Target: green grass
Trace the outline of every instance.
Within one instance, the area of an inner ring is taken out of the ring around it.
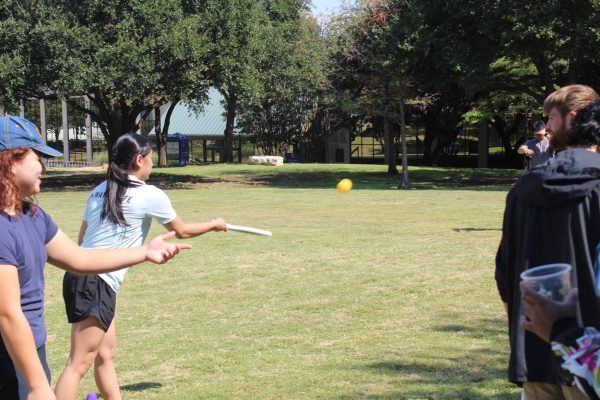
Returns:
[[[189,240],[195,247],[163,267],[147,264],[132,268],[119,295],[117,317],[118,345],[117,368],[125,399],[515,399],[519,390],[506,382],[508,340],[505,317],[493,280],[495,251],[500,238],[501,219],[506,192],[519,171],[411,168],[412,190],[396,191],[397,179],[387,176],[382,165],[294,165],[277,167],[230,165],[156,169],[151,180],[166,189],[178,213],[187,221],[206,220],[219,215],[230,222],[273,230],[273,238],[233,233],[211,234]],[[103,177],[100,172],[69,173],[52,169],[39,202],[71,237],[76,237],[88,187]],[[55,382],[67,358],[70,337],[61,296],[62,272],[56,268],[47,268],[47,295],[48,355]],[[335,191],[335,183],[344,176],[353,179],[354,189],[345,195]],[[81,386],[80,399],[95,387],[90,373]],[[153,226],[151,235],[162,233],[162,227]],[[55,186],[67,184],[63,191]]]

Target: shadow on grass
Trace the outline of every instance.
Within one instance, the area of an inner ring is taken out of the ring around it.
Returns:
[[[505,367],[497,361],[498,351],[487,347],[474,350],[464,349],[464,355],[457,357],[436,356],[435,351],[421,357],[413,356],[414,361],[407,362],[405,358],[401,360],[390,359],[364,365],[360,368],[377,375],[385,375],[387,383],[396,381],[397,388],[380,393],[357,393],[340,396],[339,399],[347,400],[360,398],[376,400],[391,399],[420,400],[428,399],[443,400],[467,399],[472,400],[514,400],[517,396],[518,387],[507,382],[507,372]],[[460,324],[439,325],[433,328],[434,331],[469,335],[475,339],[482,339],[501,336],[507,332],[504,321],[488,318],[472,326]],[[490,365],[489,358],[495,358],[494,366]],[[397,353],[406,354],[406,350]],[[508,338],[506,344],[508,349]]]
[[[252,185],[285,188],[333,188],[342,178],[350,178],[353,182],[353,190],[384,190],[397,189],[400,182],[400,176],[387,174],[386,172],[363,172],[349,171],[341,169],[316,172],[310,171],[288,171],[279,173],[275,170],[267,174],[250,171],[238,171],[222,174],[230,176],[226,179],[235,179],[234,175],[242,183]],[[409,180],[411,189],[448,190],[476,190],[480,191],[499,190],[506,191],[517,179],[519,172],[512,170],[445,169],[420,167],[409,172]]]
[[[151,389],[155,389],[160,388],[163,386],[161,383],[153,382],[139,382],[141,383],[132,384],[121,386],[120,387],[121,391],[132,392],[139,392]]]
[[[397,190],[399,183],[399,176],[387,174],[382,165],[382,172],[364,171],[349,171],[341,165],[339,169],[331,169],[320,171],[280,171],[274,168],[267,173],[262,171],[250,170],[235,170],[221,172],[214,182],[226,182],[259,187],[270,187],[286,189],[333,189],[342,178],[350,178],[353,182],[353,190]],[[425,190],[463,190],[486,191],[507,191],[518,177],[521,171],[509,170],[465,169],[446,169],[419,167],[409,172],[410,185],[412,189]],[[200,178],[190,175],[178,175],[158,171],[154,172],[151,179],[158,180],[157,186],[162,187],[160,182],[175,184],[195,183],[192,180]],[[197,183],[211,183],[209,179],[204,182]]]
[[[470,353],[463,358],[438,359],[438,360],[429,358],[425,361],[408,363],[399,361],[389,360],[365,365],[364,368],[375,374],[387,375],[392,382],[395,377],[401,377],[397,384],[398,390],[388,390],[383,393],[359,393],[341,396],[338,398],[344,400],[355,399],[394,399],[417,400],[433,399],[438,400],[453,400],[457,399],[472,400],[489,400],[490,398],[500,400],[514,400],[516,387],[506,382],[506,370],[499,368],[491,368],[485,365],[478,365],[477,354]],[[483,389],[488,388],[487,392]],[[490,396],[491,391],[494,395]]]
[[[453,231],[456,232],[474,232],[493,231],[501,231],[501,229],[499,228],[453,228]]]
[[[488,337],[497,337],[503,335],[507,335],[508,331],[508,325],[503,321],[488,319],[484,319],[481,324],[477,324],[476,326],[472,326],[464,324],[453,324],[439,325],[433,328],[433,331],[448,333],[464,334],[477,339]]]
[[[319,171],[279,171],[274,169],[269,172],[239,169],[221,172],[218,176],[206,176],[191,174],[176,174],[155,169],[148,182],[165,190],[176,189],[192,189],[197,184],[229,183],[257,187],[270,187],[286,189],[333,189],[342,178],[350,178],[353,182],[353,190],[396,190],[399,184],[399,176],[383,172],[361,171],[348,171],[341,168]],[[519,172],[512,170],[447,169],[420,167],[411,171],[409,176],[411,188],[421,190],[463,190],[486,191],[506,191],[515,181]],[[43,179],[43,190],[50,191],[68,190],[73,191],[85,191],[89,190],[105,179],[105,171],[89,172],[81,172],[50,170]]]
[[[43,177],[42,190],[50,192],[63,191],[89,191],[106,179],[106,172],[74,173],[64,173],[50,173]],[[220,182],[226,182],[222,179],[188,175],[153,174],[147,182],[164,190],[176,190],[191,189],[198,184],[208,184]]]

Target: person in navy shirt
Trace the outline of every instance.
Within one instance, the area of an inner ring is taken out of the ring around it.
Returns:
[[[529,167],[532,168],[545,162],[551,158],[554,150],[549,145],[549,141],[546,137],[546,129],[544,121],[538,120],[533,125],[534,130],[533,139],[528,140],[516,150],[519,154],[523,154],[529,158]]]
[[[162,264],[182,250],[192,247],[185,244],[176,245],[165,242],[174,236],[174,231],[158,237],[145,246],[125,249],[82,249],[57,227],[50,216],[34,202],[34,197],[40,190],[41,178],[44,168],[41,157],[54,157],[62,154],[44,144],[35,125],[26,119],[14,116],[0,117],[0,231],[0,352],[0,399],[21,400],[56,399],[50,387],[50,375],[45,354],[46,329],[44,322],[44,267],[47,262],[65,270],[81,274],[94,274],[112,271],[146,261]]]

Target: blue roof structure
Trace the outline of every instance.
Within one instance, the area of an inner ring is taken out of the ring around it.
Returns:
[[[225,110],[222,103],[224,99],[218,90],[214,88],[210,88],[208,92],[208,101],[204,105],[203,111],[199,113],[191,109],[186,103],[182,102],[178,103],[172,113],[169,128],[169,133],[180,133],[186,136],[190,139],[220,139],[224,138],[224,132],[226,124],[225,115]],[[164,127],[164,123],[166,116],[166,111],[161,115],[161,127]],[[154,127],[148,134],[154,136],[155,132]],[[236,137],[239,133],[234,130],[234,134]]]

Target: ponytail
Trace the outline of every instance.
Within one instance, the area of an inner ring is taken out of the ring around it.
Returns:
[[[151,152],[151,146],[149,140],[145,137],[138,134],[128,133],[120,136],[112,149],[112,154],[107,173],[107,186],[102,208],[101,219],[105,219],[114,224],[129,226],[123,214],[122,205],[124,196],[128,188],[138,186],[140,182],[132,181],[129,177],[128,170],[132,167],[133,163],[138,155],[145,156]]]

